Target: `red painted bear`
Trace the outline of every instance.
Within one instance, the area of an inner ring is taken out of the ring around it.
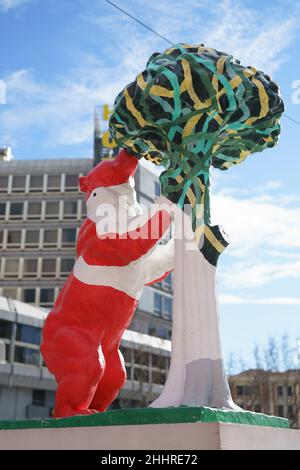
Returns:
[[[54,374],[58,385],[55,403],[55,417],[63,417],[78,414],[88,414],[105,410],[115,398],[126,379],[126,374],[123,357],[119,350],[120,341],[123,333],[131,321],[144,285],[153,283],[167,275],[173,267],[174,257],[174,248],[172,239],[165,245],[158,243],[170,227],[170,217],[167,211],[158,209],[154,212],[143,214],[136,198],[133,179],[138,160],[122,149],[115,159],[101,162],[85,177],[80,177],[80,189],[86,193],[87,217],[80,229],[77,242],[77,258],[72,272],[69,276],[45,322],[41,351],[49,371]]]

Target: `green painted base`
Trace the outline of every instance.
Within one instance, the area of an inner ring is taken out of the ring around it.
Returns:
[[[288,420],[283,418],[257,413],[245,411],[244,412],[216,409],[205,407],[192,407],[180,406],[182,407],[158,408],[149,408],[127,409],[111,411],[89,415],[79,415],[66,418],[18,421],[0,421],[0,429],[4,430],[13,429],[52,428],[75,427],[100,426],[134,425],[176,423],[217,422],[243,424],[285,428],[289,427]]]

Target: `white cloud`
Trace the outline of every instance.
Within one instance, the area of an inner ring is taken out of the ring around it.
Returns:
[[[291,43],[295,33],[299,26],[299,5],[294,5],[290,4],[288,9],[281,15],[284,2],[277,2],[267,8],[255,9],[247,7],[244,2],[237,0],[225,0],[213,3],[214,7],[215,17],[211,24],[204,30],[205,43],[213,45],[212,46],[231,53],[241,60],[243,64],[252,65],[263,70],[267,73],[271,73],[278,69],[287,59],[285,51]]]
[[[264,261],[257,261],[257,259],[249,257],[244,261],[232,264],[229,269],[225,270],[219,277],[223,280],[225,286],[235,290],[241,288],[255,288],[260,287],[277,280],[290,279],[300,279],[300,260],[293,261],[282,263],[271,260],[264,259]]]
[[[33,0],[0,0],[0,11],[6,12],[6,11],[14,9],[26,4],[27,3],[31,2]]]
[[[290,202],[288,197],[281,197],[280,193],[273,194],[271,195],[267,193],[246,198],[240,195],[237,188],[233,195],[225,190],[215,194],[212,199],[213,215],[216,222],[224,227],[230,236],[231,242],[230,254],[240,256],[243,252],[250,254],[254,249],[261,248],[265,250],[270,249],[300,249],[300,207],[291,203],[295,199],[297,202],[297,198],[292,195]]]
[[[261,186],[254,186],[253,184],[245,182],[245,186],[241,187],[232,186],[228,187],[224,187],[224,175],[226,178],[226,184],[233,182],[237,183],[238,179],[238,176],[229,172],[224,173],[217,169],[212,168],[211,175],[211,184],[213,188],[214,193],[217,191],[221,197],[230,196],[242,198],[248,197],[249,198],[253,197],[253,194],[262,198],[268,199],[269,197],[265,192],[279,189],[283,187],[282,181],[278,180],[272,180],[264,182]],[[293,195],[286,196],[288,195],[279,195],[281,203],[289,203],[296,200],[300,201],[300,197]]]
[[[266,7],[262,5],[259,9],[250,7],[240,0],[216,0],[216,2],[191,0],[189,1],[173,0],[171,9],[169,0],[163,0],[153,3],[145,8],[144,0],[136,0],[132,2],[119,2],[120,6],[138,18],[142,18],[144,22],[171,41],[177,42],[204,43],[211,47],[233,54],[247,65],[252,65],[263,70],[268,73],[274,72],[287,60],[286,51],[293,39],[296,31],[299,27],[299,5],[288,1],[278,1]],[[118,37],[123,35],[124,31],[132,31],[135,37],[139,36],[146,49],[149,44],[148,39],[152,37],[151,45],[155,46],[157,38],[130,19],[110,7],[111,15],[107,16],[105,20],[108,25],[115,25],[116,14],[122,23],[118,31]],[[93,13],[93,22],[98,21],[99,26],[103,27],[103,15],[97,16],[97,8]],[[159,39],[159,51],[164,48],[163,42]],[[128,37],[127,33],[124,38],[126,44]],[[132,54],[136,53],[133,47]]]
[[[272,181],[264,185],[265,191],[257,195],[252,187],[252,195],[249,189],[240,190],[236,187],[234,192],[228,188],[216,193],[212,199],[214,222],[222,226],[229,235],[230,241],[229,248],[225,251],[228,261],[221,269],[219,275],[223,286],[228,289],[258,288],[278,280],[291,280],[300,279],[300,212],[299,197],[292,195],[282,195],[284,188],[277,182]]]
[[[28,130],[32,131],[41,130],[44,134],[44,143],[55,142],[60,145],[71,144],[80,144],[84,142],[91,142],[93,130],[93,111],[96,104],[111,102],[118,92],[120,85],[114,80],[113,71],[104,70],[99,61],[92,69],[88,68],[75,71],[72,78],[64,76],[58,83],[51,85],[38,81],[31,70],[19,70],[4,78],[7,91],[7,105],[2,111],[0,118],[0,124],[1,132],[5,135],[25,135]],[[124,79],[129,81],[129,76],[123,75]]]
[[[257,299],[246,298],[230,294],[219,294],[219,302],[222,304],[243,304],[266,305],[286,305],[284,306],[293,305],[300,305],[300,297],[273,297]]]

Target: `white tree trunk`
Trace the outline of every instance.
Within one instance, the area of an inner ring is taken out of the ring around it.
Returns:
[[[204,257],[195,241],[191,241],[194,237],[190,220],[181,210],[186,232],[181,235],[177,220],[175,224],[175,255],[173,323],[171,364],[166,384],[162,393],[149,407],[162,407],[186,405],[191,406],[205,406],[232,409],[240,409],[232,400],[227,380],[225,375],[221,350],[216,288],[216,267],[211,265]]]

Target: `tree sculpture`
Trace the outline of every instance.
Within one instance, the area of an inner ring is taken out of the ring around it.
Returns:
[[[234,408],[224,371],[220,345],[217,305],[215,290],[215,271],[219,255],[229,243],[220,226],[210,226],[210,192],[209,175],[211,166],[224,170],[243,161],[251,154],[275,146],[280,132],[279,121],[284,108],[278,87],[269,76],[251,67],[244,67],[230,55],[201,45],[178,44],[162,53],[154,53],[150,58],[144,71],[117,96],[113,113],[110,120],[110,132],[119,146],[125,148],[138,159],[145,158],[157,165],[163,165],[165,170],[160,177],[163,195],[180,210],[185,209],[184,219],[190,222],[182,238],[175,223],[175,269],[174,308],[171,367],[164,392],[151,406],[190,405]],[[187,250],[186,240],[194,240]]]

